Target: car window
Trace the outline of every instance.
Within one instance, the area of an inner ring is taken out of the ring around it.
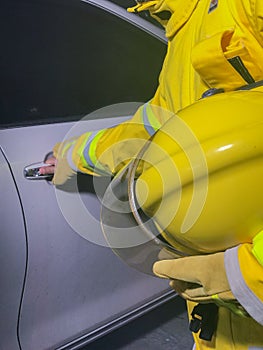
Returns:
[[[0,67],[0,122],[2,126],[57,122],[76,119],[97,109],[105,106],[122,102],[139,102],[148,100],[153,94],[157,86],[158,77],[166,49],[166,45],[137,27],[101,9],[81,1],[65,0],[7,0],[0,3],[0,38],[1,44]]]

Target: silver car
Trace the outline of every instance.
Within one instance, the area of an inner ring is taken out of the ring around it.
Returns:
[[[109,1],[53,0],[2,0],[0,6],[0,41],[1,45],[0,68],[0,114],[1,118],[0,141],[1,198],[0,215],[1,228],[0,243],[0,350],[18,350],[77,349],[174,297],[175,293],[168,288],[167,282],[139,272],[127,266],[107,247],[83,236],[80,232],[92,233],[94,237],[102,237],[100,222],[100,202],[91,176],[80,176],[78,180],[78,195],[85,206],[87,214],[85,228],[77,228],[81,213],[76,209],[67,214],[59,200],[61,196],[71,202],[77,196],[73,188],[55,188],[49,180],[37,176],[34,166],[29,179],[23,170],[29,165],[42,160],[55,143],[65,139],[85,115],[85,130],[95,130],[116,124],[132,115],[137,107],[152,96],[157,85],[158,76],[166,49],[166,41],[162,30],[157,26]],[[102,107],[118,105],[118,114],[104,113]]]

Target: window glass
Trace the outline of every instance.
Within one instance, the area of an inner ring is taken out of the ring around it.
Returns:
[[[157,86],[158,77],[166,49],[166,45],[125,21],[115,16],[81,1],[56,0],[5,0],[0,3],[0,40],[1,44],[0,67],[0,113],[2,125],[14,125],[52,122],[78,118],[102,107],[121,102],[146,101],[152,96]]]

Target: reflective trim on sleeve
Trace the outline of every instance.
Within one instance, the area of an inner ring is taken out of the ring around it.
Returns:
[[[74,147],[74,142],[69,149],[67,153],[67,161],[71,169],[77,172],[81,171],[76,167],[76,166],[73,161],[72,156],[73,149]]]
[[[70,141],[65,144],[64,143],[64,147],[62,146],[61,152],[61,156],[64,157],[66,152],[68,151],[68,149],[74,145],[76,141],[74,140],[72,141]]]
[[[232,312],[238,316],[243,317],[249,316],[248,315],[246,311],[245,311],[243,307],[241,309],[240,304],[234,303],[233,303],[230,301],[226,301],[221,299],[218,295],[219,294],[215,294],[210,297],[215,301],[215,303],[219,306],[224,307],[228,309]]]
[[[154,114],[149,103],[145,103],[147,104],[144,104],[142,112],[143,113],[142,117],[144,126],[149,135],[152,136],[161,126],[161,125]]]
[[[263,230],[255,236],[253,240],[253,245],[252,252],[255,257],[262,266],[263,266]]]
[[[100,164],[97,159],[96,154],[96,152],[97,144],[102,135],[104,134],[105,130],[105,129],[99,131],[91,133],[91,134],[87,142],[83,151],[83,155],[85,160],[90,168],[94,169],[95,167],[99,169],[100,170],[105,171],[105,170]]]
[[[225,255],[225,267],[228,280],[232,292],[236,298],[239,302],[252,317],[259,323],[263,325],[263,304],[261,301],[253,292],[247,285],[243,277],[242,273],[240,269],[238,257],[238,246],[230,249],[226,250]]]

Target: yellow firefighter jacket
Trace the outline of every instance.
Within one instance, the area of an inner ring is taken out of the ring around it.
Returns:
[[[96,165],[96,173],[115,173],[130,159],[138,153],[142,146],[141,140],[147,140],[175,113],[199,100],[206,91],[213,88],[226,92],[236,90],[248,85],[255,91],[263,91],[263,87],[258,82],[263,81],[263,0],[157,0],[138,2],[136,7],[128,11],[135,12],[147,10],[165,27],[168,42],[167,53],[159,79],[159,85],[156,92],[151,101],[143,105],[136,113],[132,119],[113,128],[92,132],[85,133],[78,138],[54,147],[54,153],[57,158],[66,157],[72,168],[84,173],[93,174]],[[244,340],[244,346],[237,349],[259,349],[259,344],[263,350],[263,309],[263,232],[257,231],[251,241],[230,249],[226,253],[226,270],[232,292],[238,300],[256,322],[251,325],[251,321],[236,321],[234,315],[229,322],[241,322],[240,326],[243,330],[252,327],[255,331],[257,339],[252,341],[250,346],[249,340]],[[160,106],[170,112],[163,115],[154,112],[153,105]],[[169,19],[161,20],[163,11],[171,13]],[[230,335],[233,339],[238,336],[237,326]],[[221,323],[221,328],[227,328],[226,323]],[[228,346],[220,349],[236,349]],[[224,310],[222,314],[228,312]]]

